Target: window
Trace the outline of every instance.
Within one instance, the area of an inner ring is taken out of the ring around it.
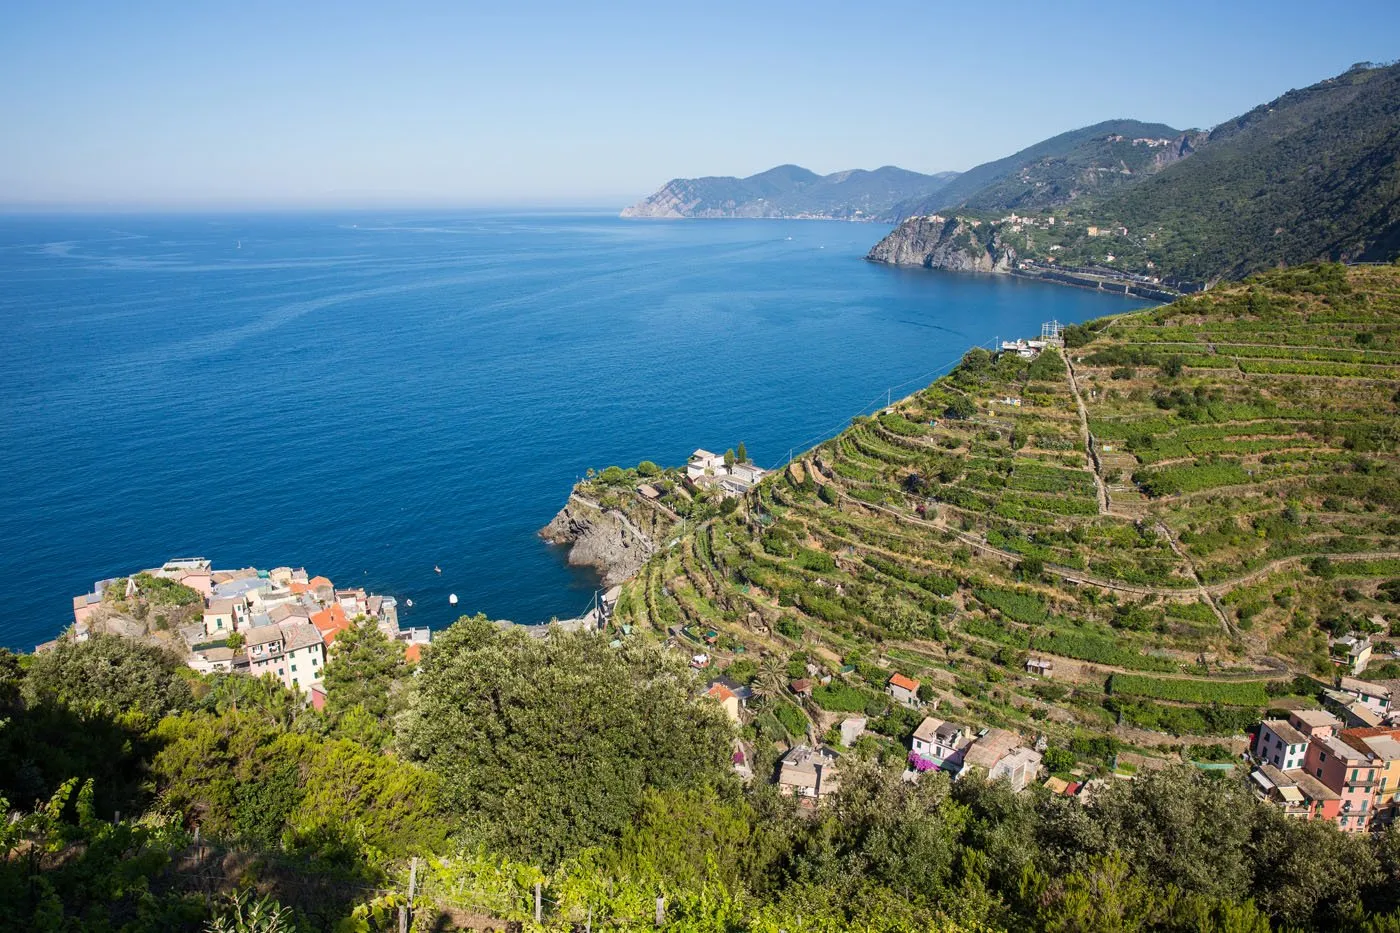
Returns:
[[[1327,755],[1325,751],[1319,752],[1319,761],[1323,763],[1327,760]]]
[[[1351,780],[1353,783],[1357,781],[1358,777],[1359,769],[1354,768],[1352,771]]]
[[[295,673],[297,669],[295,664],[291,665],[291,670],[294,674]]]

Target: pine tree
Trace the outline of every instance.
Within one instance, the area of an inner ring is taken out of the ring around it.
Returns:
[[[738,446],[736,455],[738,463],[748,463],[748,458],[745,444],[741,441]]]

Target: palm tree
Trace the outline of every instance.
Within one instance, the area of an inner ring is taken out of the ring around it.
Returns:
[[[758,672],[752,686],[753,691],[758,695],[773,703],[780,699],[788,684],[785,664],[777,655],[770,654],[761,660]]]

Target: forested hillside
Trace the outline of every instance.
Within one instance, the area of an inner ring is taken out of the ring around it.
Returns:
[[[969,171],[931,197],[907,203],[896,209],[908,219],[871,252],[870,259],[953,268],[993,268],[1092,285],[1099,281],[1137,281],[1189,291],[1277,266],[1320,260],[1390,260],[1400,253],[1400,66],[1361,66],[1302,90],[1293,90],[1205,133],[1188,132],[1167,140],[1171,128],[1142,125],[1137,132],[1157,131],[1164,139],[1134,138],[1128,128],[1106,123],[1055,138],[1009,158]],[[977,229],[970,255],[961,243],[929,236],[926,216],[940,213],[960,218],[949,237]]]
[[[931,195],[899,203],[894,210],[899,219],[955,209],[980,210],[1028,210],[1059,205],[1088,194],[1101,194],[1133,183],[1190,152],[1192,135],[1163,124],[1126,120],[1112,120],[1057,135],[999,160],[979,165],[955,178]]]

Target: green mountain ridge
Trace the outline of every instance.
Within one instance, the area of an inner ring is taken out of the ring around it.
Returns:
[[[905,220],[868,255],[871,260],[952,269],[974,268],[1027,274],[1088,285],[1133,280],[1190,291],[1280,265],[1315,261],[1385,261],[1400,253],[1400,65],[1357,66],[1343,74],[1285,94],[1205,133],[1189,132],[1156,142],[1134,144],[1110,122],[1059,136],[1001,161],[974,168],[932,196],[896,207]],[[1140,149],[1115,172],[1104,163],[1128,149]]]
[[[872,221],[893,219],[892,209],[896,203],[933,192],[957,175],[949,172],[929,176],[888,165],[874,170],[846,170],[823,176],[789,163],[746,178],[719,176],[671,180],[657,192],[620,213],[626,218],[812,218]]]
[[[930,196],[895,205],[899,219],[954,208],[977,210],[1029,209],[1066,203],[1085,193],[1109,190],[1133,182],[1190,149],[1190,134],[1163,124],[1117,119],[1070,131],[1026,148],[1010,156],[973,167]]]

